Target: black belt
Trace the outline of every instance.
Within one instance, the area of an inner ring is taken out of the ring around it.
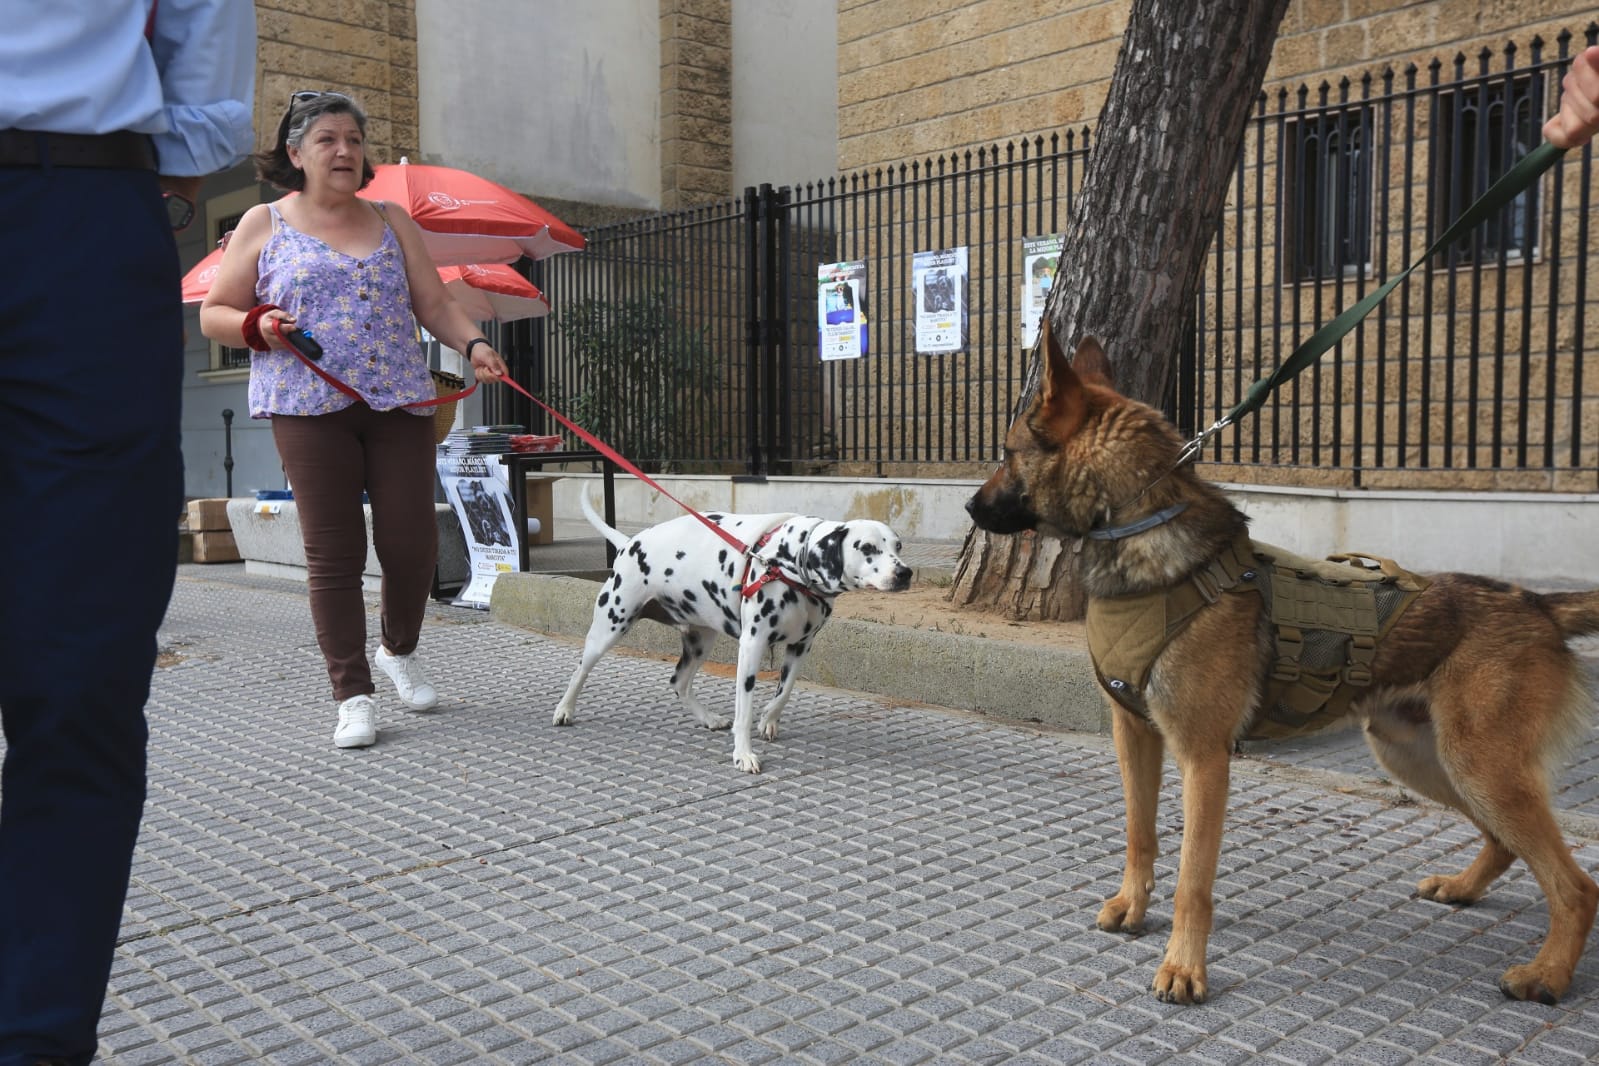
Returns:
[[[8,129],[0,131],[0,167],[41,167],[45,166],[156,170],[156,154],[149,135],[124,131],[95,135],[74,134]]]

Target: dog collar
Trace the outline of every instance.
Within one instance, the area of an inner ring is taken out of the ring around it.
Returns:
[[[742,585],[742,597],[751,599],[765,584],[777,579],[820,603],[822,598],[805,584],[787,574],[774,562],[767,560],[758,560],[765,564],[766,569],[758,575],[753,575],[757,560],[756,553],[765,546],[776,532],[776,528],[764,532],[749,550],[744,578]]]
[[[1085,534],[1088,538],[1099,540],[1114,540],[1126,538],[1162,525],[1184,512],[1189,505],[1185,502],[1180,502],[1159,511],[1143,519],[1126,525],[1090,530]]]

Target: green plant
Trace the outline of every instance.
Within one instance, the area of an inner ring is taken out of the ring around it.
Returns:
[[[576,365],[578,389],[568,397],[567,408],[573,420],[647,470],[667,470],[684,457],[692,455],[703,428],[706,395],[713,395],[716,377],[705,328],[687,325],[673,301],[674,287],[668,279],[642,295],[616,299],[588,298],[562,309],[556,324]]]

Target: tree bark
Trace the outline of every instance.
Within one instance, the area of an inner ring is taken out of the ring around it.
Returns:
[[[1119,391],[1159,407],[1173,386],[1177,352],[1245,132],[1288,0],[1134,0],[1047,310],[1048,324],[1065,352],[1074,352],[1081,337],[1096,336],[1111,360]],[[1084,608],[1071,546],[1037,534],[995,535],[972,529],[963,548],[951,597],[956,603],[1004,613],[1010,618],[1080,619]],[[1028,406],[1038,385],[1037,361],[1029,370],[1017,412]]]

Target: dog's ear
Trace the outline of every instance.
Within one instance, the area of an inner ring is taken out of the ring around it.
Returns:
[[[1080,343],[1072,363],[1073,369],[1080,379],[1086,383],[1103,385],[1114,388],[1115,384],[1112,366],[1097,338],[1087,335]]]
[[[1068,436],[1081,421],[1085,407],[1083,383],[1066,359],[1057,342],[1053,332],[1046,323],[1042,331],[1044,359],[1038,413],[1047,424],[1065,430]]]

